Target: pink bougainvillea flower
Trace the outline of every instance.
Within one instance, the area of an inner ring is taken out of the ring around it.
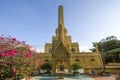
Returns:
[[[16,75],[16,74],[28,72],[28,74],[34,65],[35,63],[35,65],[39,66],[43,63],[41,62],[39,60],[37,64],[37,60],[39,59],[39,55],[38,54],[34,54],[36,53],[36,49],[34,47],[30,46],[23,41],[23,42],[17,40],[17,39],[10,36],[6,37],[2,36],[0,36],[0,79],[4,80],[6,79],[3,79],[8,77],[5,75],[9,75],[9,73],[13,73],[9,76],[15,77]],[[4,73],[6,74],[1,76],[1,74],[4,74]]]
[[[0,56],[5,57],[5,54],[3,53],[1,53]]]
[[[12,56],[16,55],[17,51],[12,49],[10,49],[10,55]]]
[[[7,53],[4,53],[6,57],[10,55],[6,52]]]
[[[2,52],[1,55],[2,57],[6,57],[10,55],[6,52]]]
[[[17,71],[14,67],[13,72],[15,75],[17,72]]]
[[[29,51],[26,55],[26,57],[30,57],[31,55],[31,53]]]
[[[0,41],[4,39],[5,38],[0,37]]]
[[[13,62],[9,62],[9,64],[13,64]]]
[[[16,41],[16,38],[12,38],[12,41]]]

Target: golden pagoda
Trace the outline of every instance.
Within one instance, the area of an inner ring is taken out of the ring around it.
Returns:
[[[40,59],[46,61],[52,61],[52,75],[56,74],[57,68],[58,70],[60,65],[64,66],[64,67],[68,72],[66,73],[71,75],[72,73],[71,65],[74,63],[75,63],[79,64],[84,71],[84,73],[89,73],[90,70],[94,70],[98,71],[102,69],[103,68],[103,64],[101,56],[99,53],[99,50],[96,50],[96,52],[81,52],[79,51],[79,47],[78,42],[72,42],[71,37],[72,36],[67,35],[67,30],[64,25],[64,13],[63,6],[60,5],[58,8],[58,28],[56,30],[56,35],[54,36],[52,36],[52,42],[50,43],[46,43],[45,46],[45,52],[43,53],[41,53]],[[98,49],[97,47],[96,49]]]

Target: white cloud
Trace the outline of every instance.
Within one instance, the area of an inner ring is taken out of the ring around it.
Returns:
[[[36,48],[36,52],[39,52],[37,53],[42,52],[43,54],[44,50],[42,49]]]
[[[91,52],[89,51],[90,47],[89,45],[88,45],[84,45],[80,46],[80,52]]]

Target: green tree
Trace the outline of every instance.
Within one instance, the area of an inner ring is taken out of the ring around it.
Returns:
[[[98,45],[99,50],[101,54],[102,54],[104,58],[106,63],[108,62],[112,62],[112,54],[108,54],[107,51],[118,48],[120,48],[120,40],[116,39],[118,38],[114,36],[108,36],[110,37],[106,37],[106,38],[101,40],[97,43]],[[94,48],[90,49],[91,51],[95,52],[95,48],[95,44],[93,42],[93,46]]]
[[[109,50],[115,49],[116,48],[120,48],[120,40],[119,40],[114,36],[108,36],[110,37],[106,37],[106,38],[101,40],[97,43],[99,48],[99,50],[102,54],[104,52],[105,53]],[[95,48],[91,48],[93,49],[89,49],[94,52],[95,50]],[[95,42],[93,42],[93,47],[95,47],[95,43],[94,45]]]

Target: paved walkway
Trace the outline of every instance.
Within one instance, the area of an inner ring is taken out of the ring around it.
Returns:
[[[93,76],[94,80],[116,80],[114,79],[118,76],[114,75],[111,75],[113,76],[98,76],[94,77]]]
[[[65,76],[64,79],[58,79],[58,76],[37,76],[30,79],[31,80],[94,80],[94,79],[87,75],[81,75],[79,76]]]
[[[114,75],[110,76],[104,76],[106,77],[102,76],[98,76],[89,78],[82,78],[76,79],[78,78],[74,79],[76,78],[72,79],[74,78],[64,78],[64,80],[115,80],[116,76]],[[38,76],[34,77],[30,76],[31,77],[27,77],[26,80],[58,80],[58,78],[56,77],[44,77]],[[61,78],[60,80],[62,80]]]
[[[46,77],[35,77],[29,80],[95,80],[92,78],[69,78],[59,79],[56,77],[50,77],[52,78]]]

